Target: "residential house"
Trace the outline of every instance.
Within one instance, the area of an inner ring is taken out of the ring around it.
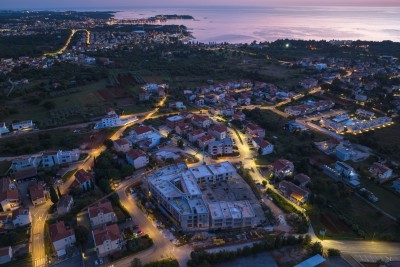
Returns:
[[[350,144],[342,143],[335,148],[335,154],[338,159],[343,161],[347,161],[347,160],[351,159],[351,158],[354,153],[354,152]]]
[[[139,149],[132,149],[128,151],[126,155],[126,159],[130,165],[134,166],[136,170],[144,167],[149,163],[149,159],[146,153]]]
[[[32,120],[27,120],[29,121],[25,121],[14,123],[12,124],[11,129],[15,131],[24,131],[29,130],[34,128],[34,124],[33,124]]]
[[[308,191],[296,185],[291,182],[284,180],[279,183],[279,190],[289,199],[294,202],[298,204],[303,204],[307,202],[308,201],[309,193]]]
[[[108,226],[104,225],[102,228],[93,230],[92,233],[98,257],[102,257],[113,254],[115,252],[122,250],[123,242],[122,236],[119,229],[117,224],[113,224]]]
[[[9,132],[9,131],[5,123],[4,122],[0,122],[0,136],[6,134],[10,133]]]
[[[76,151],[63,151],[59,150],[61,151],[48,151],[43,153],[41,157],[41,165],[44,167],[51,167],[65,163],[70,163],[79,159],[79,153]]]
[[[139,101],[148,101],[150,99],[150,95],[146,92],[142,92],[140,93],[139,94]]]
[[[167,126],[171,128],[172,129],[174,129],[174,127],[183,122],[184,122],[185,118],[183,116],[179,115],[175,115],[175,116],[168,117],[166,120],[166,122]]]
[[[206,116],[203,116],[195,114],[192,118],[191,120],[192,124],[200,128],[209,128],[211,126],[212,122],[212,120]]]
[[[17,158],[12,160],[11,167],[14,172],[38,167],[40,163],[40,157],[34,156],[31,156],[27,157],[23,157]]]
[[[15,227],[19,227],[26,226],[31,224],[32,220],[31,214],[29,208],[25,208],[21,207],[12,211],[12,218],[13,224]]]
[[[204,130],[200,129],[192,131],[188,135],[188,140],[193,143],[197,142],[198,139],[203,136],[207,134],[206,133]]]
[[[129,151],[130,149],[130,143],[125,138],[121,138],[116,140],[113,142],[113,149],[118,152],[125,152],[125,153]]]
[[[75,183],[74,181],[75,186],[80,188],[80,189],[85,191],[91,189],[94,177],[93,174],[92,174],[88,172],[83,169],[79,169],[75,174]]]
[[[194,100],[195,105],[202,107],[205,105],[205,102],[203,97],[196,97]]]
[[[310,177],[302,173],[298,174],[297,173],[294,177],[294,180],[298,182],[300,187],[305,187],[310,183],[311,179]]]
[[[335,165],[335,168],[336,172],[337,172],[345,178],[352,180],[352,179],[356,179],[358,178],[358,174],[357,173],[352,167],[347,164],[343,162],[337,161]]]
[[[76,241],[74,230],[69,227],[65,225],[64,221],[60,221],[58,222],[53,224],[49,226],[49,229],[50,239],[56,252],[57,252],[58,257],[63,256],[67,253],[68,248],[74,245]]]
[[[382,164],[378,162],[374,162],[370,168],[369,171],[374,177],[378,179],[380,183],[386,182],[388,180],[392,177],[393,173],[392,169],[391,169],[383,164]]]
[[[299,83],[304,89],[309,90],[314,88],[317,87],[318,83],[318,80],[310,78],[304,80]]]
[[[233,142],[231,138],[224,138],[224,139],[211,142],[208,145],[208,150],[209,154],[213,156],[220,155],[227,155],[232,154],[233,148]]]
[[[0,193],[0,201],[3,211],[11,211],[19,208],[19,194],[18,190],[14,189],[10,190],[11,189],[8,189]]]
[[[174,101],[169,103],[169,108],[178,109],[186,109],[186,107],[183,103],[182,101]]]
[[[11,246],[8,246],[0,248],[0,265],[3,264],[7,263],[11,261],[13,256],[13,251]]]
[[[59,216],[67,213],[70,211],[73,205],[74,201],[72,196],[70,195],[62,195],[58,203],[57,204],[57,213]]]
[[[226,139],[228,130],[226,126],[222,125],[214,125],[209,128],[208,133],[215,137],[218,140]]]
[[[273,153],[274,147],[272,144],[265,140],[260,137],[256,137],[252,139],[252,143],[254,147],[258,150],[261,155],[265,155]]]
[[[187,135],[188,133],[193,131],[193,126],[189,123],[182,122],[175,126],[175,132],[179,135]]]
[[[97,203],[94,205],[88,208],[88,212],[91,226],[94,228],[105,224],[113,223],[117,221],[116,216],[113,210],[111,203],[107,201],[102,203]]]
[[[246,117],[244,113],[240,111],[237,112],[233,115],[232,119],[237,120],[238,120],[242,121],[246,119]]]
[[[255,124],[251,123],[248,123],[246,126],[246,133],[251,137],[257,137],[264,138],[265,136],[265,130],[259,126]]]
[[[206,148],[210,143],[215,141],[216,140],[214,136],[207,134],[203,136],[198,139],[197,142],[200,148]]]
[[[29,187],[29,192],[32,203],[36,206],[46,202],[46,194],[45,189],[42,183],[39,183],[35,184],[31,184]]]
[[[101,124],[102,128],[113,127],[121,126],[122,124],[120,118],[113,109],[109,109],[106,116],[101,119]]]
[[[239,104],[238,103],[235,98],[229,95],[224,98],[224,102],[227,106],[231,107],[235,107]]]
[[[293,175],[294,169],[294,164],[291,162],[285,159],[279,159],[279,160],[275,162],[272,164],[275,177],[282,178]]]
[[[34,168],[30,168],[14,172],[12,175],[12,178],[19,182],[30,179],[37,177],[37,168],[36,168],[32,167]]]

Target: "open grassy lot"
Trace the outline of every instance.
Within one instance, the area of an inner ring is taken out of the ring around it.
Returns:
[[[71,108],[79,109],[79,121],[83,120],[82,115],[84,115],[91,112],[90,108],[96,106],[104,110],[103,113],[105,112],[104,107],[108,104],[96,91],[100,89],[105,88],[107,84],[107,80],[101,80],[101,81],[89,84],[84,86],[68,89],[58,96],[47,98],[43,101],[43,97],[35,95],[27,95],[15,98],[7,102],[7,106],[14,108],[14,113],[2,117],[1,119],[7,123],[10,123],[15,120],[31,120],[41,122],[52,118],[51,113],[57,113],[57,111],[63,110]],[[46,109],[43,105],[46,101],[54,103],[54,108],[50,109]],[[63,124],[68,124],[70,118],[68,115],[63,122]],[[33,97],[37,101],[32,101]]]
[[[378,202],[373,204],[375,205],[391,215],[395,217],[399,217],[400,215],[400,205],[393,204],[396,203],[400,203],[400,195],[397,194],[393,191],[381,185],[376,184],[375,182],[367,179],[362,179],[361,182],[361,186],[372,192],[379,198]],[[388,183],[391,184],[391,182]]]
[[[362,138],[358,134],[357,136],[351,135],[345,137],[353,142],[362,144],[371,148],[379,155],[383,156],[389,160],[393,160],[400,163],[400,153],[397,152],[400,150],[400,124],[397,120],[393,125],[380,129],[361,134]]]
[[[85,141],[89,141],[91,133],[81,134],[77,134],[68,129],[58,129],[40,133],[40,132],[0,139],[0,155],[5,156],[15,156],[36,153],[41,151],[54,149],[57,150],[59,149],[66,150],[77,148]]]

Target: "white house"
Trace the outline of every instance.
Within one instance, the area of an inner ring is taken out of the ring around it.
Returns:
[[[32,219],[30,211],[28,208],[24,208],[20,207],[12,212],[12,216],[13,224],[15,227],[22,226],[30,225],[32,221]]]
[[[94,205],[88,208],[88,212],[91,226],[94,228],[100,226],[104,224],[112,223],[116,222],[116,216],[113,210],[111,203],[107,201],[108,202],[101,203],[97,203]]]
[[[233,142],[231,138],[224,138],[226,139],[218,140],[214,141],[208,144],[208,151],[212,156],[217,155],[221,155],[232,154],[233,146]]]
[[[272,144],[265,140],[259,137],[255,137],[257,138],[253,138],[252,141],[253,146],[259,151],[261,155],[265,155],[273,153],[274,147]]]
[[[37,168],[40,163],[40,157],[36,156],[31,156],[27,157],[20,157],[12,160],[11,169],[15,172],[32,168]]]
[[[64,163],[70,163],[79,159],[79,153],[76,151],[64,151],[58,150],[60,151],[48,151],[43,153],[41,159],[41,163],[43,167],[50,167]]]
[[[3,264],[10,262],[12,260],[13,254],[12,248],[11,246],[8,246],[0,248],[0,265]]]
[[[120,138],[122,139],[118,139],[113,142],[113,147],[115,151],[120,152],[125,152],[125,153],[129,151],[130,149],[130,145],[128,141],[124,138]]]
[[[72,246],[76,241],[74,230],[70,228],[65,225],[64,221],[61,221],[56,223],[49,226],[50,239],[51,239],[54,248],[57,253],[58,256],[62,256],[66,254],[68,248]]]
[[[0,136],[4,134],[10,133],[9,132],[9,131],[5,123],[4,122],[0,122]]]
[[[95,241],[95,245],[98,257],[103,257],[109,255],[113,253],[121,250],[123,245],[123,239],[117,224],[113,224],[108,226],[104,226],[100,229],[96,229],[92,231],[93,239]]]
[[[139,149],[132,149],[126,153],[126,158],[129,164],[135,167],[135,169],[139,169],[144,167],[149,163],[149,159],[146,153]]]
[[[32,120],[28,120],[28,121],[19,122],[11,124],[13,125],[11,126],[14,131],[18,131],[25,130],[33,129],[34,128],[34,124],[33,124]]]

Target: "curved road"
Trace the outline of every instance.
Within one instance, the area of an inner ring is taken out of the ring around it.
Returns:
[[[45,252],[44,231],[46,220],[48,214],[48,210],[51,205],[49,199],[46,203],[36,207],[31,210],[32,214],[31,242],[33,267],[41,267],[47,265]],[[91,151],[89,155],[89,159],[85,162],[78,166],[77,165],[78,169],[83,169],[87,170],[91,168],[93,164],[94,158],[101,154],[106,148],[104,145],[98,148]],[[125,130],[128,127],[135,123],[139,123],[146,119],[151,118],[160,108],[156,108],[145,116],[141,119],[130,124],[122,127],[116,131],[110,139],[115,140],[119,138]],[[74,180],[73,174],[65,183],[60,186],[60,190],[62,194],[66,194],[68,191],[70,186]],[[165,96],[160,102],[158,106],[163,106],[166,100]]]

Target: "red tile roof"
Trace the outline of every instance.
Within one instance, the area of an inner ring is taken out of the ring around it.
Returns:
[[[215,140],[215,137],[211,135],[207,134],[203,136],[198,139],[199,142],[203,142],[203,143],[207,141]]]
[[[12,218],[15,219],[18,217],[16,216],[22,215],[29,214],[29,209],[20,207],[20,208],[17,209],[12,211]]]
[[[279,159],[279,160],[275,162],[272,164],[275,170],[278,171],[288,168],[294,165],[293,164],[293,163],[285,159]]]
[[[203,116],[202,116],[195,114],[192,118],[193,121],[198,122],[203,122],[211,119],[207,118],[209,117]]]
[[[215,125],[211,127],[210,130],[213,131],[217,132],[222,133],[227,131],[227,127],[223,125]]]
[[[120,139],[118,139],[114,141],[117,145],[121,146],[129,144],[129,142],[124,138]]]
[[[148,126],[141,125],[134,129],[134,132],[138,135],[149,132],[152,132],[152,129]]]
[[[370,169],[375,170],[382,174],[387,172],[388,171],[392,170],[391,169],[383,164],[382,164],[378,162],[374,162]]]
[[[109,240],[114,241],[122,238],[121,235],[120,231],[117,224],[111,224],[113,225],[105,226],[102,228],[93,230],[93,234],[96,246],[103,244],[105,241]]]
[[[92,218],[97,217],[99,213],[107,214],[113,212],[113,209],[111,203],[107,201],[107,202],[102,203],[98,203],[88,208],[89,217]]]
[[[59,152],[57,151],[46,151],[48,152],[43,152],[43,156],[55,155]]]
[[[7,190],[1,193],[0,194],[0,202],[6,200],[6,199],[11,200],[18,200],[19,198],[19,194],[18,190]]]
[[[75,179],[79,184],[83,184],[88,181],[93,179],[93,175],[91,173],[84,171],[86,170],[80,169],[75,174]]]
[[[0,248],[0,257],[2,257],[8,255],[9,255],[10,247],[11,246],[8,246]]]
[[[38,199],[44,198],[45,197],[44,192],[44,188],[43,184],[39,183],[38,184],[34,184],[29,186],[29,193],[30,191],[31,200],[34,201]]]
[[[195,130],[190,133],[189,134],[189,135],[194,136],[200,135],[201,134],[205,134],[206,132],[205,131],[201,129],[196,129],[198,130]]]
[[[146,153],[139,149],[132,149],[127,152],[127,156],[133,160],[137,159],[138,158],[143,156],[146,157]]]
[[[57,241],[68,237],[74,235],[74,233],[73,229],[67,229],[64,223],[64,221],[59,221],[61,222],[58,222],[49,226],[50,237],[53,243]]]
[[[16,180],[21,180],[29,178],[32,178],[37,176],[37,169],[35,168],[28,168],[30,169],[21,170],[14,173],[13,176]]]

